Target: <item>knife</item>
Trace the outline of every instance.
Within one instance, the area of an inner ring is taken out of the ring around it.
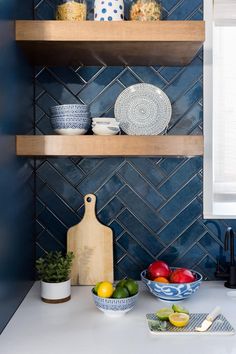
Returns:
[[[199,332],[204,332],[208,330],[212,324],[215,319],[219,316],[221,312],[221,308],[218,306],[217,306],[208,314],[206,318],[202,323],[200,327],[195,327],[195,330]]]

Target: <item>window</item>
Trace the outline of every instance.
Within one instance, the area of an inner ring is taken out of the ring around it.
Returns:
[[[204,115],[205,152],[204,171],[204,217],[209,218],[236,218],[236,43],[236,4],[235,0],[215,0],[213,5],[210,0],[205,0],[205,15],[207,31],[207,39],[205,47],[204,72],[204,100],[205,104]]]

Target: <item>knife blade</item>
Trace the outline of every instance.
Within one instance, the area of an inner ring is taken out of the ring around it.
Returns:
[[[221,308],[218,306],[217,306],[208,314],[206,318],[202,323],[200,327],[195,327],[195,330],[199,332],[204,332],[208,330],[212,324],[215,319],[219,316],[221,312]]]

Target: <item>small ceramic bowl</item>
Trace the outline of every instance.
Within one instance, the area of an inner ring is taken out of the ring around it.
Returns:
[[[133,296],[121,299],[107,298],[103,298],[96,296],[92,289],[92,294],[94,302],[97,308],[108,316],[113,317],[119,317],[124,315],[131,310],[132,310],[136,303],[139,293]]]
[[[61,105],[55,106],[50,108],[50,111],[51,115],[56,114],[56,115],[67,114],[72,114],[87,113],[88,111],[88,107],[87,105],[83,105],[77,104],[79,105]]]
[[[51,124],[53,128],[58,134],[63,135],[84,135],[89,129],[91,122],[89,116],[71,115],[66,115],[62,116],[55,116],[51,117]]]
[[[93,124],[106,125],[112,124],[112,125],[116,124],[114,125],[119,125],[119,122],[114,118],[101,117],[99,118],[92,118],[92,122]]]
[[[141,279],[146,285],[149,291],[160,300],[171,302],[175,302],[183,300],[189,297],[195,293],[199,288],[201,284],[203,278],[201,274],[193,270],[190,271],[196,276],[196,281],[189,283],[162,283],[149,280],[146,275],[148,270],[144,270],[141,274]],[[179,268],[171,268],[172,271]]]
[[[115,135],[119,133],[120,132],[120,128],[117,126],[112,126],[110,125],[106,126],[102,125],[102,126],[95,124],[97,125],[92,126],[92,130],[95,135]]]

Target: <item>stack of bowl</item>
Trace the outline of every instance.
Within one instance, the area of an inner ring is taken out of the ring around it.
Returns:
[[[65,135],[83,135],[88,131],[90,127],[91,121],[88,109],[88,106],[81,104],[68,104],[66,105],[55,106],[50,108],[51,119],[51,123],[53,128],[58,134]]]
[[[101,118],[92,118],[92,130],[95,135],[115,135],[119,133],[120,132],[119,123],[120,122],[117,122],[115,118],[111,118],[105,117],[106,118],[99,117]]]

